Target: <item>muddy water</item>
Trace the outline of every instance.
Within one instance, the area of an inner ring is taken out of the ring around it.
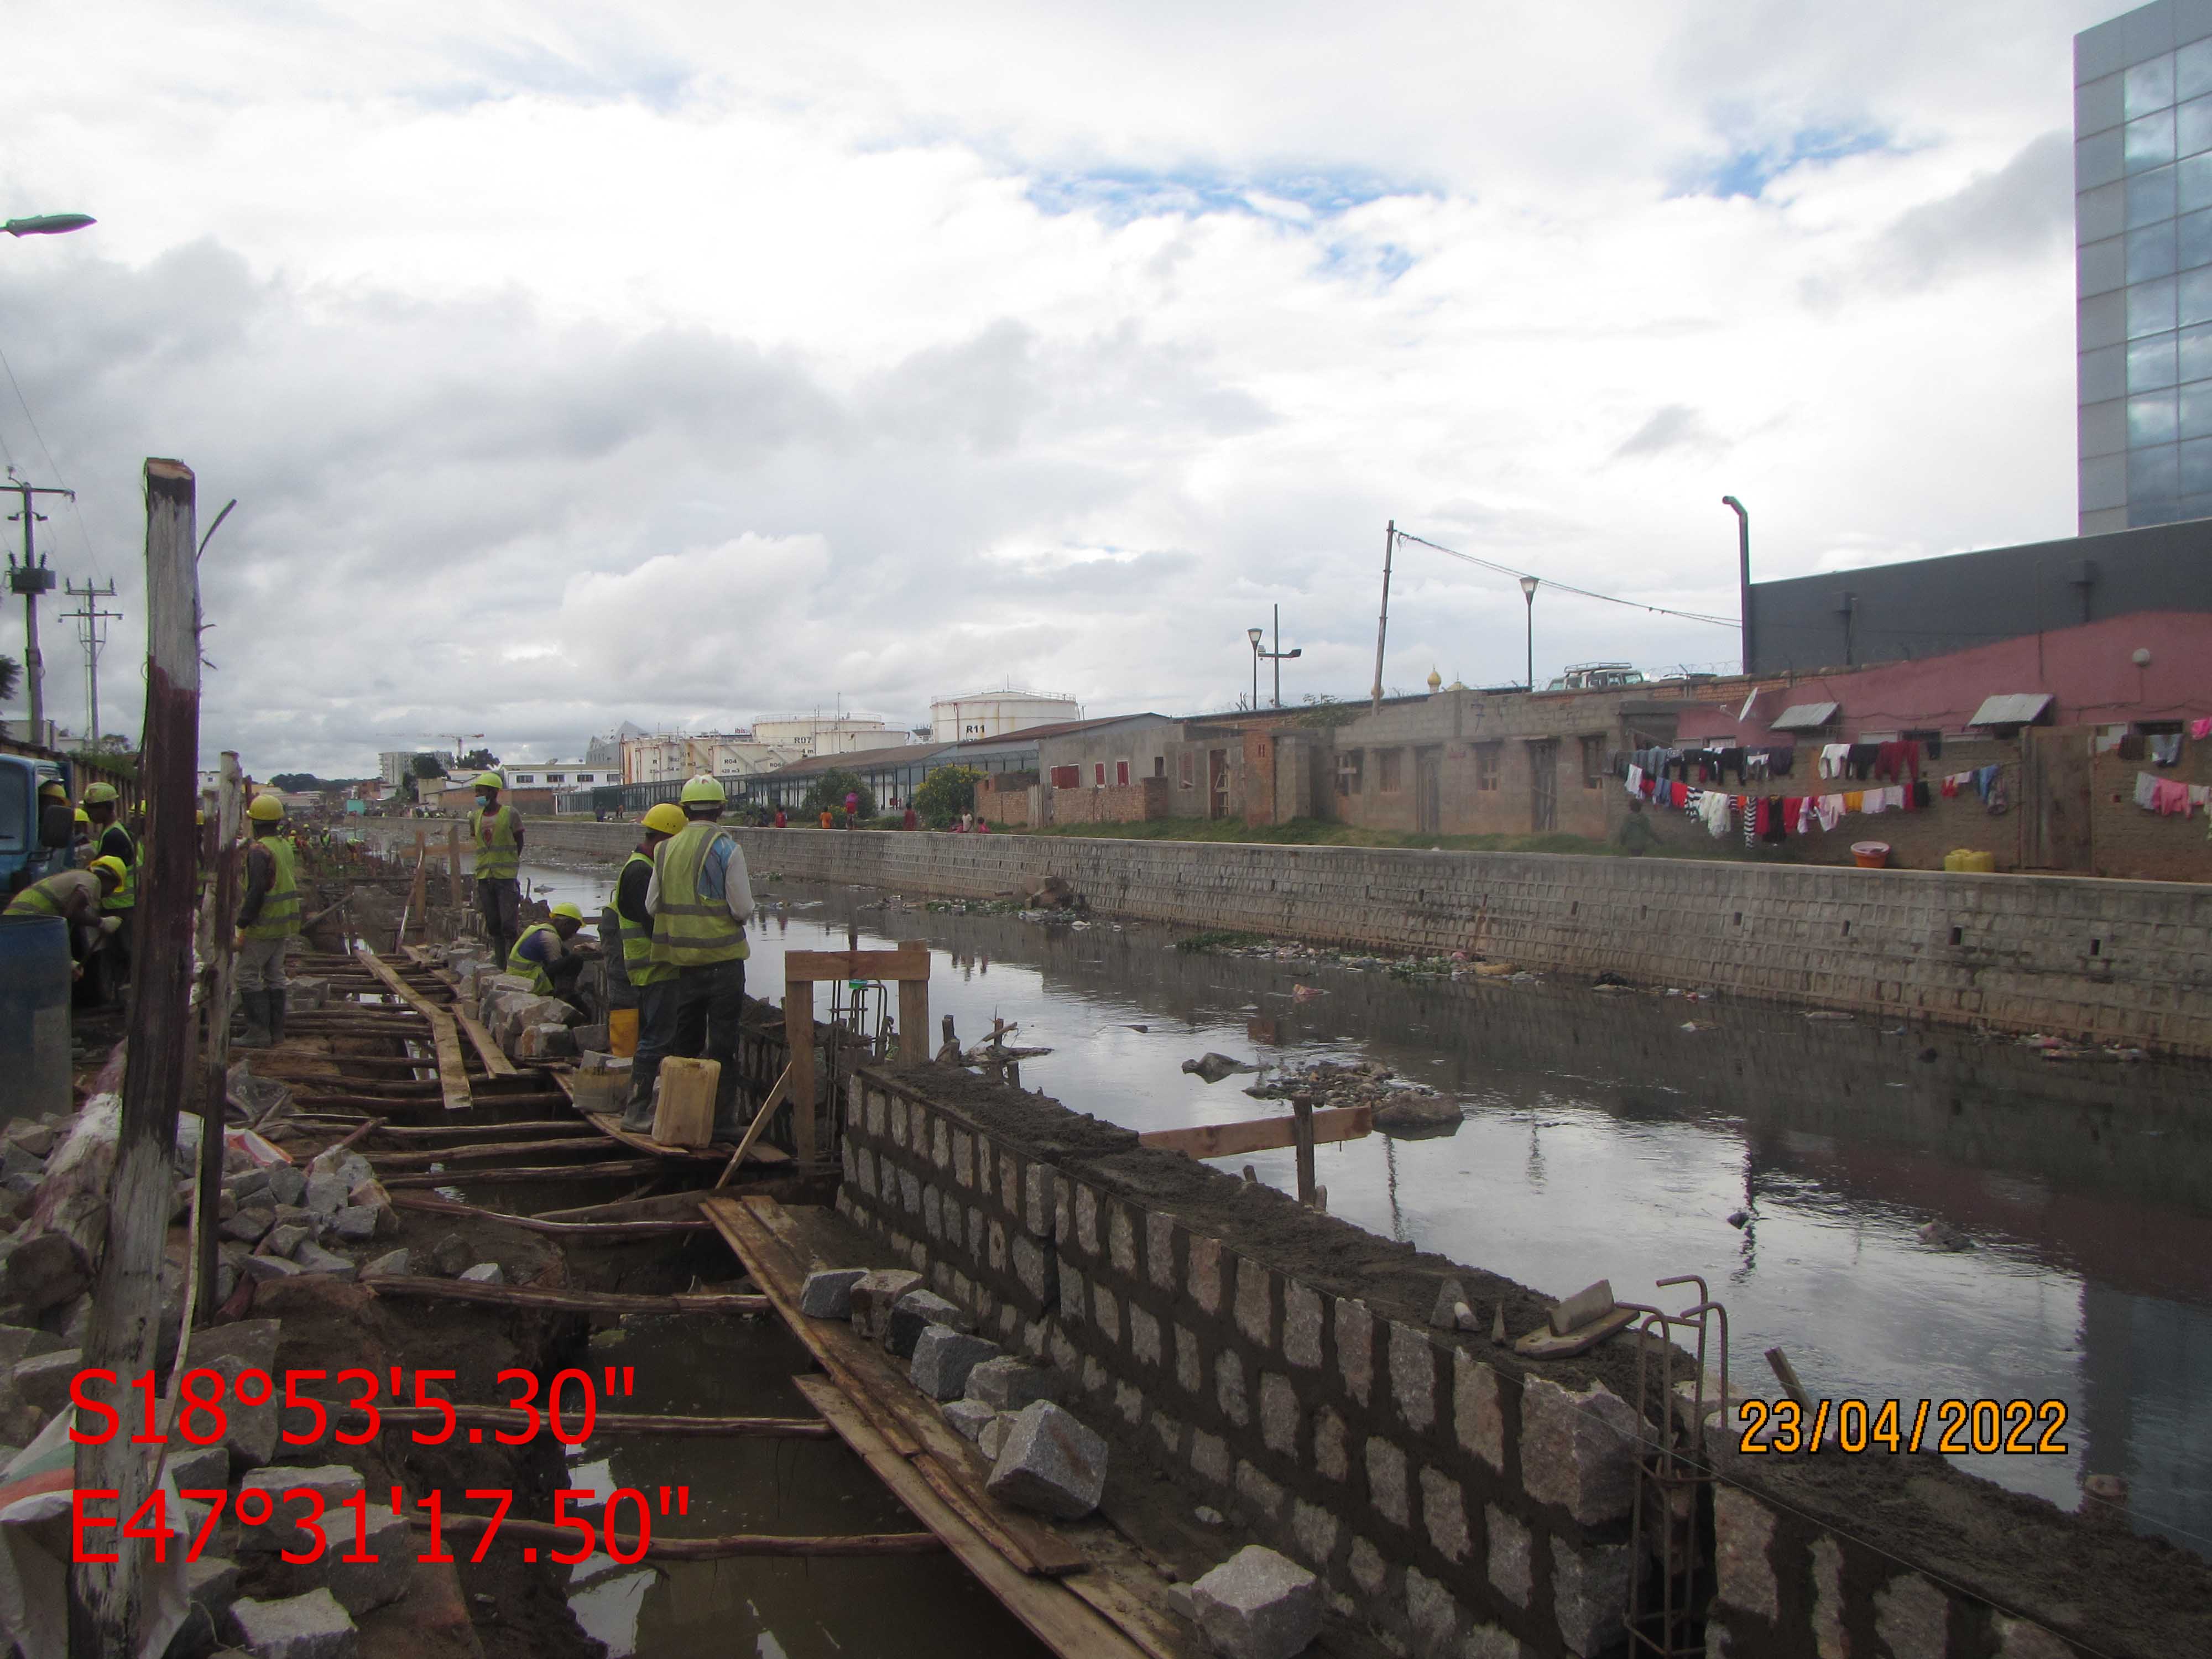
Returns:
[[[907,909],[867,890],[774,884],[748,975],[757,993],[777,994],[782,950],[842,944],[852,921],[865,945],[922,937],[937,950],[932,1015],[951,1012],[969,1042],[1002,1017],[1053,1054],[1023,1064],[1023,1081],[1077,1109],[1139,1129],[1234,1120],[1280,1109],[1246,1097],[1240,1077],[1209,1087],[1180,1064],[1211,1048],[1258,1063],[1370,1058],[1458,1098],[1463,1121],[1445,1139],[1376,1138],[1321,1150],[1319,1172],[1336,1214],[1560,1296],[1605,1277],[1620,1297],[1650,1300],[1657,1277],[1700,1273],[1730,1312],[1733,1377],[1772,1394],[1762,1352],[1778,1343],[1817,1395],[1878,1401],[1961,1398],[2064,1402],[2064,1455],[1966,1456],[1975,1473],[2071,1507],[2086,1473],[2125,1474],[2135,1525],[2209,1555],[2212,1549],[2212,1068],[2168,1063],[2048,1062],[2020,1045],[1881,1021],[1825,1022],[1753,1005],[1536,983],[1412,983],[1340,969],[1175,951],[1176,931],[1146,927],[1044,929],[1009,917]],[[605,879],[541,870],[560,896],[596,901]],[[1294,1181],[1288,1152],[1239,1158],[1278,1188]]]

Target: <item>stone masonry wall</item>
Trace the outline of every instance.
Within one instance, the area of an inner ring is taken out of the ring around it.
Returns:
[[[1391,1243],[1178,1155],[1142,1150],[1132,1133],[950,1068],[862,1068],[844,1101],[839,1211],[976,1316],[980,1331],[1062,1373],[1072,1408],[1135,1456],[1324,1577],[1338,1612],[1364,1622],[1392,1650],[1427,1659],[1524,1659],[1624,1650],[1638,1438],[1633,1352],[1621,1340],[1573,1361],[1527,1362],[1480,1335],[1431,1329],[1425,1316],[1445,1276],[1458,1279],[1486,1332],[1498,1308],[1516,1334],[1537,1325],[1546,1303],[1516,1285]],[[2063,1659],[2079,1651],[2152,1656],[2190,1627],[2212,1637],[2212,1576],[2164,1551],[1920,1458],[1833,1458],[1806,1474],[1806,1460],[1729,1459],[1711,1516],[1720,1566],[1706,1651],[1740,1659],[1830,1659],[1846,1651],[1911,1659]],[[2077,1581],[2086,1549],[2101,1553],[2094,1584]],[[2052,1627],[2098,1638],[2079,1650]]]
[[[754,874],[874,885],[911,896],[988,896],[1033,890],[1048,873],[1066,876],[1099,911],[1140,918],[1425,952],[1476,951],[1540,969],[1703,988],[1820,1006],[2131,1042],[2183,1054],[2212,1054],[2212,886],[2084,878],[1755,866],[1674,860],[916,833],[793,830],[738,830]],[[531,823],[532,848],[617,855],[635,835],[629,826]]]

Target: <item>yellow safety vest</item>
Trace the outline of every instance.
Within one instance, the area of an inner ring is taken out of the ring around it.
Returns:
[[[268,851],[276,866],[270,887],[264,895],[256,921],[238,930],[246,938],[259,939],[282,939],[300,931],[301,915],[296,876],[296,850],[291,840],[278,835],[258,839],[251,845]]]
[[[77,879],[88,874],[80,871],[63,871],[34,883],[15,896],[7,905],[3,914],[13,916],[64,916],[66,913],[65,894],[79,885]],[[90,878],[97,886],[98,877]]]
[[[732,916],[725,902],[706,902],[699,889],[699,878],[708,848],[726,833],[719,822],[696,819],[664,845],[659,854],[659,902],[655,910],[651,955],[655,963],[679,969],[748,957],[750,951],[741,925]]]
[[[522,945],[535,935],[543,933],[553,933],[557,939],[557,931],[550,921],[542,921],[532,925],[525,929],[511,949],[504,970],[509,975],[522,976],[531,981],[531,989],[536,995],[545,996],[554,994],[554,984],[539,963],[522,955]]]
[[[625,975],[630,985],[640,989],[675,978],[677,969],[672,964],[655,962],[653,953],[653,935],[650,928],[636,924],[617,909]],[[623,870],[625,874],[630,864],[643,864],[650,870],[654,861],[649,855],[633,850]]]
[[[125,868],[125,878],[115,892],[102,897],[100,907],[104,912],[130,911],[135,905],[136,880],[143,850],[127,830],[122,830],[126,840],[131,843],[130,855],[122,860]],[[94,857],[98,857],[109,833],[122,827],[118,822],[104,826],[95,825]]]
[[[482,807],[471,816],[471,831],[477,842],[473,871],[478,879],[513,879],[519,875],[520,846],[516,835],[520,817],[512,805],[502,804],[493,811],[489,818]],[[488,841],[483,834],[488,821],[491,831]]]

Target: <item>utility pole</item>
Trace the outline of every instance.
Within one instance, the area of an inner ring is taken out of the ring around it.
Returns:
[[[1737,498],[1731,495],[1722,497],[1722,504],[1732,510],[1739,522],[1739,587],[1741,671],[1747,677],[1753,670],[1753,650],[1748,526],[1747,511]]]
[[[98,659],[107,638],[104,623],[120,618],[122,613],[100,610],[97,601],[116,597],[117,587],[112,580],[102,586],[88,581],[82,588],[64,581],[64,593],[81,601],[80,608],[64,615],[77,623],[80,645],[85,653],[89,738],[96,750],[100,736],[98,691]]]
[[[1394,520],[1386,526],[1386,552],[1382,581],[1381,609],[1378,622],[1377,646],[1375,676],[1371,693],[1371,711],[1378,711],[1383,691],[1382,678],[1391,568],[1395,536]]]
[[[6,483],[0,488],[20,494],[21,509],[9,517],[22,522],[23,550],[20,565],[13,554],[9,555],[9,590],[24,599],[26,644],[24,670],[27,690],[28,739],[35,744],[44,741],[43,661],[38,637],[37,604],[40,596],[52,590],[56,581],[52,572],[35,554],[35,524],[46,518],[34,510],[34,496],[40,494],[64,495],[74,501],[72,489],[35,486],[15,477],[11,468]]]

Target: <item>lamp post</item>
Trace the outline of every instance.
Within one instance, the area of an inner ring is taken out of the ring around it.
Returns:
[[[1753,648],[1747,512],[1737,498],[1730,495],[1722,497],[1723,504],[1733,510],[1739,521],[1739,589],[1741,672],[1747,677],[1753,667]]]
[[[1293,659],[1302,656],[1302,647],[1285,652],[1279,649],[1279,604],[1273,607],[1273,626],[1275,650],[1262,650],[1260,646],[1261,630],[1256,628],[1248,629],[1248,638],[1251,641],[1255,655],[1255,676],[1254,704],[1257,708],[1256,664],[1262,657],[1274,662],[1274,687],[1273,706],[1280,708],[1280,662],[1285,659]]]
[[[1527,609],[1527,660],[1526,682],[1528,690],[1533,693],[1534,688],[1533,661],[1533,603],[1540,580],[1531,576],[1522,576],[1519,580]]]

